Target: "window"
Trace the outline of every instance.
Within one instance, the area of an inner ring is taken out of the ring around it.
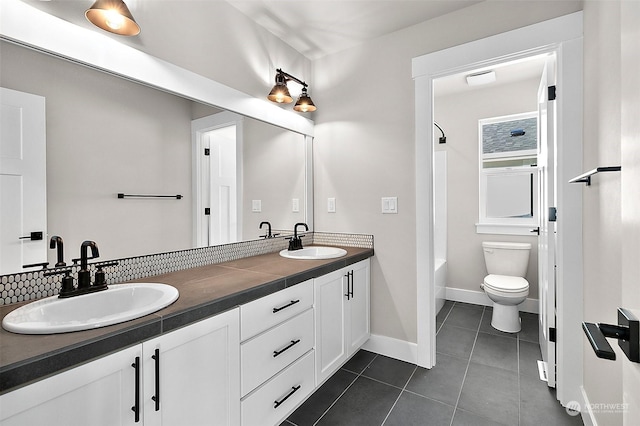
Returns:
[[[537,165],[538,143],[538,133],[537,112],[526,113],[479,120],[479,222],[477,226],[477,233],[529,234],[530,229],[538,226],[538,170]]]

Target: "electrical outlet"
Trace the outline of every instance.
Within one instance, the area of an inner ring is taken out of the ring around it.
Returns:
[[[252,212],[261,212],[261,200],[252,200]]]
[[[327,207],[327,211],[330,213],[335,213],[336,211],[336,202],[335,198],[331,197],[333,198],[328,198]]]
[[[300,211],[299,203],[299,199],[298,198],[294,198],[293,200],[292,198],[292,212],[296,212],[296,213]]]

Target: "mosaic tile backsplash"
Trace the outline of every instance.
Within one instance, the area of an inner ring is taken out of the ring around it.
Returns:
[[[103,267],[108,284],[123,282],[176,271],[229,261],[252,256],[276,252],[288,248],[288,241],[284,238],[272,238],[221,245],[120,259],[114,259],[118,265]],[[0,306],[51,296],[58,294],[63,275],[45,276],[50,270],[45,270],[0,276]],[[373,248],[373,235],[308,232],[302,237],[303,245],[317,244],[364,248]],[[76,275],[80,267],[77,265],[72,267],[72,275]],[[104,262],[91,264],[92,276],[96,266]]]

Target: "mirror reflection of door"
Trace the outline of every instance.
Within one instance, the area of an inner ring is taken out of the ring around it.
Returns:
[[[209,219],[209,230],[208,245],[216,245],[234,242],[238,241],[237,199],[236,158],[236,125],[231,125],[206,132],[204,136],[209,149],[208,172],[209,176],[208,183],[209,188],[208,194],[210,210]]]
[[[192,120],[192,129],[194,164],[195,171],[194,176],[194,234],[196,247],[204,247],[241,241],[243,237],[241,226],[242,175],[243,147],[242,136],[243,120],[241,116],[228,112],[224,112]]]
[[[0,275],[27,270],[22,265],[45,262],[47,257],[46,169],[45,97],[39,96],[0,87],[0,261]],[[33,233],[42,233],[40,238],[31,238]]]

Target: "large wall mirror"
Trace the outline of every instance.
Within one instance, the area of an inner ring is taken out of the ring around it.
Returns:
[[[16,44],[1,41],[0,86],[45,97],[46,109],[47,233],[64,237],[67,264],[79,255],[80,242],[87,239],[97,241],[102,260],[185,249],[200,245],[194,231],[197,215],[194,191],[194,163],[192,123],[205,117],[228,116],[228,112],[211,103],[203,103],[165,92],[162,87],[151,87]],[[266,227],[259,228],[260,222],[269,221],[274,229],[291,229],[296,222],[312,222],[310,183],[310,135],[237,114],[233,125],[240,126],[238,146],[238,219],[236,237],[223,242],[257,239],[266,233]],[[181,198],[118,198],[117,193],[156,195],[181,195]],[[48,262],[55,264],[55,250],[48,250]],[[24,270],[1,270],[0,274],[16,273]],[[256,200],[261,208],[256,211]]]

